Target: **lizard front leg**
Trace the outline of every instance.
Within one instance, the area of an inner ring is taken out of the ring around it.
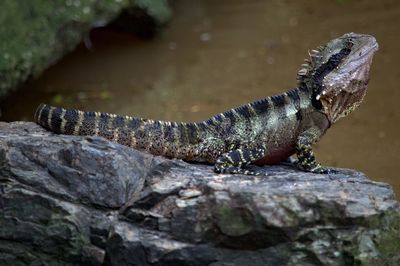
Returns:
[[[320,129],[315,127],[312,127],[299,135],[296,146],[296,153],[298,159],[296,163],[298,167],[302,170],[311,172],[316,173],[328,173],[332,171],[329,168],[323,167],[317,162],[314,154],[312,150],[312,146],[320,137],[322,133]]]
[[[260,174],[254,171],[242,168],[244,166],[246,166],[255,161],[265,156],[266,148],[262,145],[252,147],[240,147],[236,149],[230,151],[219,156],[214,166],[214,171],[217,173],[227,173],[238,174],[255,175]]]

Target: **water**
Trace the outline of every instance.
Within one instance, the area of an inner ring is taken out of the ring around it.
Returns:
[[[367,33],[376,36],[381,49],[376,53],[371,71],[371,80],[365,102],[351,115],[337,123],[316,146],[316,152],[319,159],[324,165],[352,168],[362,171],[375,180],[391,183],[400,196],[399,160],[400,144],[399,134],[400,124],[400,113],[397,103],[400,98],[400,46],[400,2],[395,0],[375,1],[320,1],[316,0],[290,1],[247,1],[231,0],[209,1],[182,0],[176,2],[175,16],[166,29],[154,40],[148,41],[140,40],[129,35],[113,33],[106,30],[95,30],[92,34],[93,50],[89,51],[82,45],[56,65],[50,68],[37,80],[2,102],[3,119],[7,121],[18,120],[30,120],[37,105],[41,102],[45,102],[67,107],[177,121],[195,121],[263,97],[279,93],[296,86],[296,73],[309,50],[347,32]]]

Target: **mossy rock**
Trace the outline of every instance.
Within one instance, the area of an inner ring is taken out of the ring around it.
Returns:
[[[3,0],[0,4],[0,41],[0,97],[4,96],[12,90],[17,88],[26,81],[39,75],[48,67],[59,60],[62,56],[74,49],[93,26],[97,25],[99,21],[105,24],[113,20],[124,10],[135,7],[154,19],[154,24],[163,24],[169,19],[170,11],[166,0],[62,0],[58,1],[42,0],[25,1],[21,0]]]

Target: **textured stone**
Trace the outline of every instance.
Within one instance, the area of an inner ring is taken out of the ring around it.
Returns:
[[[96,137],[77,137],[52,134],[31,123],[0,123],[0,264],[8,265],[17,262],[21,265],[46,263],[72,265],[304,265],[341,265],[385,263],[395,265],[400,262],[400,208],[389,185],[372,181],[361,173],[346,169],[337,169],[338,173],[329,175],[313,174],[299,171],[289,165],[279,165],[260,168],[264,176],[216,175],[210,166],[155,157]]]

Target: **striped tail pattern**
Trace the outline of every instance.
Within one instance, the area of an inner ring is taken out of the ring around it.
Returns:
[[[200,131],[196,123],[186,123],[168,122],[125,116],[96,112],[86,112],[73,109],[67,109],[41,104],[36,110],[34,119],[40,125],[46,129],[61,134],[87,136],[100,136],[117,143],[148,152],[155,155],[162,155],[171,158],[178,158],[188,160],[192,160],[199,156],[199,145],[201,141]]]

